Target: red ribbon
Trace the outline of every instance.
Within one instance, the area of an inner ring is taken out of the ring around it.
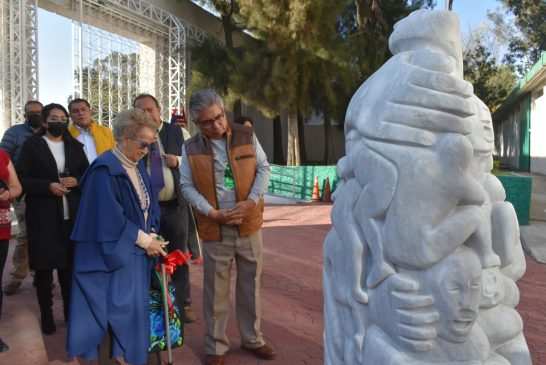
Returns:
[[[175,270],[177,266],[183,265],[189,262],[191,258],[191,254],[189,252],[184,254],[181,250],[177,249],[172,252],[164,257],[163,258],[167,274],[172,275]],[[161,273],[161,263],[156,264],[156,270]]]
[[[157,272],[162,273],[161,266],[164,263],[165,267],[166,274],[171,275],[177,267],[188,263],[191,258],[191,254],[189,252],[185,253],[178,249],[177,249],[172,252],[164,257],[163,258],[163,263],[157,263],[156,268]],[[167,298],[169,309],[171,316],[174,316],[174,308],[169,292]],[[169,277],[167,277],[167,286],[168,288]]]

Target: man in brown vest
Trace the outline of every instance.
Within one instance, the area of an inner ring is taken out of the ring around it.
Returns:
[[[275,352],[265,344],[260,328],[261,315],[259,290],[262,265],[262,242],[261,227],[263,219],[263,195],[267,187],[270,173],[266,156],[251,128],[227,123],[223,102],[216,92],[206,89],[193,94],[190,99],[190,115],[200,131],[184,144],[181,168],[181,187],[184,197],[193,207],[200,237],[203,241],[204,285],[204,316],[207,328],[205,336],[205,347],[208,365],[220,365],[224,363],[224,357],[229,348],[229,342],[226,332],[229,310],[230,279],[232,262],[237,264],[236,312],[242,347],[261,359],[273,360],[276,356]]]

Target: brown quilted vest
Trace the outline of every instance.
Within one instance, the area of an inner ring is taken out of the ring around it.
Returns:
[[[227,133],[227,152],[234,178],[237,201],[243,201],[247,199],[254,181],[256,172],[256,157],[253,145],[253,132],[247,128],[238,125],[230,124]],[[218,210],[218,205],[215,186],[213,149],[210,141],[197,132],[185,145],[188,158],[192,173],[194,186],[214,208]],[[221,241],[221,229],[219,224],[193,209],[199,234],[202,240]],[[239,227],[239,236],[247,236],[257,231],[262,226],[264,203],[261,198],[249,215],[243,219],[242,223]]]

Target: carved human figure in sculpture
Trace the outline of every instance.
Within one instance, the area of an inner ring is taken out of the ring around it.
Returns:
[[[366,283],[373,287],[392,273],[390,262],[415,268],[433,265],[464,243],[475,247],[485,267],[499,265],[499,258],[492,252],[490,232],[480,224],[483,220],[480,208],[485,198],[485,190],[470,176],[469,169],[473,155],[472,146],[464,135],[472,132],[472,125],[467,118],[475,113],[471,84],[462,79],[459,70],[460,58],[450,47],[454,45],[460,50],[460,36],[448,36],[454,32],[449,28],[458,25],[457,15],[449,12],[418,11],[398,23],[389,41],[394,55],[385,65],[362,85],[349,104],[346,120],[348,164],[355,166],[354,174],[363,189],[357,207],[357,215],[373,259],[371,270]],[[449,47],[441,47],[443,40],[419,39],[423,32],[411,37],[415,24],[430,30],[426,22],[431,19],[441,27],[430,32],[436,36],[447,34]],[[413,217],[411,225],[400,224],[409,216]],[[379,231],[379,220],[382,224],[382,232]]]
[[[512,205],[504,201],[505,197],[504,190],[499,180],[491,173],[493,159],[494,139],[491,115],[488,108],[482,101],[474,97],[477,108],[476,119],[472,133],[468,135],[474,149],[474,158],[471,167],[472,174],[484,187],[487,193],[486,200],[482,207],[482,211],[492,232],[492,241],[493,249],[500,259],[500,267],[493,267],[484,269],[482,275],[482,292],[478,322],[487,336],[492,351],[507,359],[511,364],[526,365],[531,365],[530,354],[523,335],[523,323],[521,317],[514,308],[519,303],[519,291],[515,283],[523,274],[526,266],[524,256],[519,237],[519,228],[516,214]]]
[[[495,356],[494,362],[488,359],[490,354],[488,341],[480,326],[475,324],[478,314],[481,291],[481,264],[476,254],[470,249],[463,246],[429,269],[421,270],[401,270],[401,274],[414,278],[420,284],[421,292],[434,296],[436,300],[435,309],[442,314],[434,325],[437,335],[434,346],[431,350],[419,352],[403,352],[404,346],[395,339],[391,338],[376,326],[372,324],[366,336],[366,342],[364,352],[364,364],[385,364],[392,365],[427,364],[510,364],[506,361],[499,362],[500,357]],[[374,303],[379,307],[384,303]],[[404,316],[403,311],[396,314]]]
[[[512,206],[504,202],[504,189],[490,173],[492,132],[489,110],[473,94],[471,85],[462,79],[462,56],[457,16],[449,11],[417,11],[397,24],[389,44],[394,56],[361,86],[349,104],[345,125],[347,155],[338,162],[339,181],[333,197],[332,228],[325,240],[323,282],[325,301],[325,364],[456,364],[475,365],[528,364],[524,359],[528,352],[520,325],[500,336],[493,322],[495,312],[508,321],[521,320],[513,308],[520,298],[514,281],[522,275],[525,267]],[[465,288],[459,294],[469,294],[470,304],[454,304],[452,292],[441,285],[449,283]],[[506,289],[492,288],[491,283],[496,279]],[[475,292],[482,275],[485,290]],[[493,300],[488,302],[486,294],[492,291]]]
[[[523,333],[523,323],[521,317],[514,308],[519,300],[519,292],[514,282],[497,268],[484,269],[483,276],[483,285],[478,322],[483,329],[488,339],[492,351],[508,360],[510,364],[525,365],[532,365],[530,354]]]

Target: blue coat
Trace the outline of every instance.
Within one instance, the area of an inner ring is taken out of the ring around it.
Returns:
[[[25,123],[23,124],[18,124],[14,125],[5,131],[5,132],[0,143],[0,148],[7,152],[14,165],[16,163],[20,154],[22,146],[27,139],[35,134],[34,129]]]
[[[123,356],[130,364],[146,364],[150,338],[148,305],[149,301],[150,274],[153,263],[144,250],[136,245],[138,229],[148,232],[159,229],[159,207],[156,200],[152,199],[147,222],[145,222],[136,191],[120,162],[112,152],[107,151],[96,159],[82,179],[83,193],[79,211],[71,237],[75,244],[74,274],[72,288],[67,338],[67,349],[70,357],[78,356],[88,360],[98,357],[98,347],[107,334],[109,327],[112,334],[112,353],[114,357]],[[147,174],[138,166],[146,186],[150,191],[150,182]]]

